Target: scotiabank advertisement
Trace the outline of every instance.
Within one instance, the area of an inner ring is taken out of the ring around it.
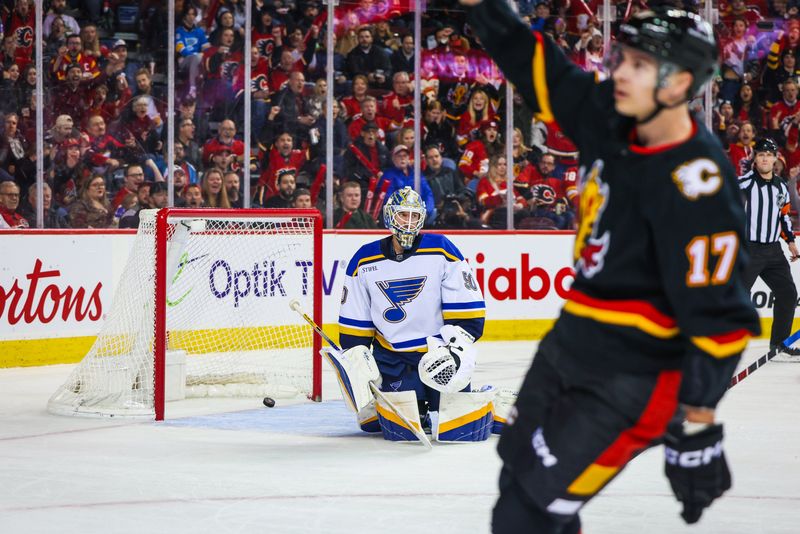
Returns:
[[[135,236],[131,233],[14,233],[0,235],[4,255],[0,267],[0,367],[79,361],[111,310],[112,299],[128,259]],[[567,233],[455,233],[448,235],[470,263],[487,304],[486,340],[539,339],[556,317],[574,277],[571,264],[573,234]],[[190,290],[207,295],[202,301],[188,306],[201,322],[197,328],[238,326],[230,322],[239,308],[250,308],[248,326],[256,326],[266,316],[271,324],[281,324],[290,299],[310,282],[311,247],[303,244],[295,260],[277,263],[272,257],[256,258],[246,242],[216,244],[207,241],[196,255],[203,258],[190,268],[199,270],[192,287],[180,285],[189,277],[175,276],[176,268],[168,269],[168,277],[174,281],[167,298],[175,300]],[[365,243],[381,238],[385,233],[325,233],[323,243],[323,321],[328,326],[336,323],[346,266],[357,249]],[[753,299],[762,317],[772,317],[773,296],[760,279],[753,288]],[[799,261],[791,266],[796,282],[800,281]],[[117,306],[124,308],[129,297],[122,296]],[[303,294],[295,297],[309,303]]]
[[[477,234],[452,234],[447,236],[459,249],[472,267],[487,304],[487,319],[555,319],[562,304],[565,291],[570,287],[573,275],[571,261],[573,234],[501,234],[485,235]],[[325,296],[323,309],[325,322],[335,322],[338,315],[339,298],[347,264],[359,247],[384,236],[373,234],[325,234],[324,247],[324,268],[323,272]]]

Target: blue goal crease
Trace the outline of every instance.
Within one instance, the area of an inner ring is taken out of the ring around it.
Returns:
[[[168,419],[159,424],[175,427],[186,427],[225,430],[239,430],[326,437],[331,436],[361,436],[366,435],[359,430],[355,417],[347,408],[341,399],[323,403],[305,403],[273,408],[262,407],[257,409],[217,414]]]

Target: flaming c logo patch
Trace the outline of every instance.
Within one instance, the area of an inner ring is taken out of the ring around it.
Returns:
[[[695,201],[701,197],[714,195],[721,188],[723,181],[719,168],[715,162],[705,158],[701,158],[684,163],[675,169],[672,174],[673,181],[676,184],[682,195],[690,200]]]
[[[466,101],[468,90],[467,86],[464,84],[458,84],[452,89],[451,89],[448,95],[448,99],[456,106],[462,106]]]
[[[608,201],[609,189],[608,184],[604,183],[600,177],[603,166],[602,160],[597,160],[592,167],[583,181],[580,194],[580,220],[575,242],[574,254],[575,268],[582,273],[585,277],[590,278],[603,268],[604,258],[608,248],[610,239],[610,233],[607,229],[602,235],[597,236],[599,221]]]

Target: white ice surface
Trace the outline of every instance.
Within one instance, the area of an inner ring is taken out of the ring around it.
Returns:
[[[289,533],[487,533],[500,464],[495,451],[496,438],[481,444],[436,444],[430,453],[418,445],[391,443],[359,432],[327,368],[324,380],[325,402],[262,407],[259,399],[195,400],[169,404],[166,422],[131,423],[120,420],[95,420],[54,416],[44,411],[47,398],[68,375],[71,366],[0,370],[0,533]],[[698,526],[687,528],[678,517],[678,507],[663,476],[660,447],[643,454],[582,511],[584,534],[666,533],[729,534],[800,534],[800,364],[770,363],[729,392],[719,413],[727,429],[726,449],[734,476],[734,488],[706,512]],[[480,362],[475,383],[517,387],[527,369],[535,344],[521,343],[481,343]],[[762,342],[749,349],[743,363],[749,363],[766,349]]]

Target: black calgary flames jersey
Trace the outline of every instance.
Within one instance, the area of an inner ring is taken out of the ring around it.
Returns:
[[[576,277],[561,315],[551,333],[564,348],[598,366],[631,371],[680,368],[685,354],[691,353],[716,360],[738,357],[752,335],[760,332],[759,321],[741,277],[746,252],[743,247],[745,218],[735,172],[715,138],[696,121],[690,140],[674,145],[648,148],[636,144],[635,122],[614,111],[613,81],[597,82],[593,74],[581,71],[546,37],[525,27],[502,0],[486,0],[470,11],[470,21],[479,38],[512,83],[546,122],[556,120],[580,150],[580,222],[574,249]],[[710,406],[719,398],[709,398]]]

